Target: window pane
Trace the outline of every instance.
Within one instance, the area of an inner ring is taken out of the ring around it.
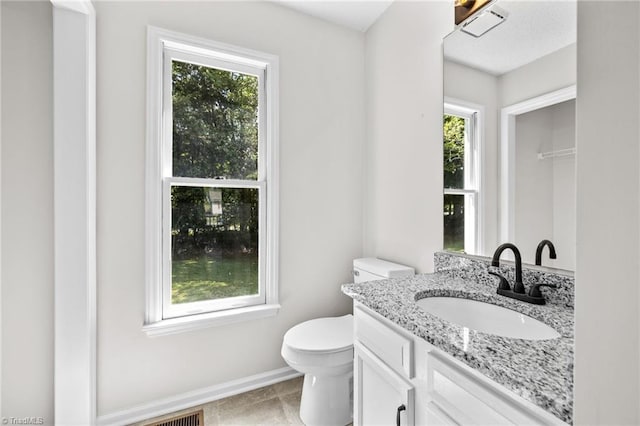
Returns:
[[[186,177],[241,179],[257,179],[258,137],[258,77],[177,61],[172,61],[173,138],[173,176]]]
[[[460,252],[464,252],[465,234],[465,221],[464,217],[465,211],[465,195],[460,195],[444,194],[444,250]]]
[[[454,189],[464,189],[464,165],[466,120],[461,117],[445,114],[443,126],[444,136],[443,138],[444,142],[443,152],[444,156],[443,160],[444,178],[444,187]]]
[[[171,190],[172,214],[171,246],[172,254],[172,303],[182,303],[258,294],[258,190],[254,188],[221,188],[173,186]]]

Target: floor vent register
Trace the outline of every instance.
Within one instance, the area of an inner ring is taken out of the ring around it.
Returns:
[[[174,417],[150,424],[149,426],[204,426],[204,416],[203,409],[199,411],[193,412]]]

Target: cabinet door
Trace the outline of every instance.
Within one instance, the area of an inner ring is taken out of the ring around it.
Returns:
[[[355,352],[354,364],[354,425],[363,426],[388,425],[398,425],[405,426],[414,424],[414,417],[413,386],[390,368],[361,344],[357,340],[354,345]]]

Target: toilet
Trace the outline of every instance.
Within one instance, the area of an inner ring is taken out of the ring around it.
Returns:
[[[304,374],[304,381],[300,406],[300,418],[306,426],[343,426],[352,422],[353,386],[353,316],[349,314],[343,316],[312,319],[301,323],[288,330],[284,337],[281,352],[282,357],[290,367]],[[354,283],[414,275],[413,268],[375,258],[365,258],[353,260]]]

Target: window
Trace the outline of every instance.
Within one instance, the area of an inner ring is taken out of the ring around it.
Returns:
[[[444,249],[450,251],[464,252],[475,255],[479,249],[479,204],[480,170],[479,139],[478,122],[479,110],[449,103],[445,103],[445,111],[443,123],[443,136],[444,202],[443,209],[444,231]]]
[[[149,70],[149,122],[147,148],[147,329],[156,332],[157,327],[178,323],[237,319],[274,314],[277,310],[277,174],[276,103],[277,57],[149,27]]]

